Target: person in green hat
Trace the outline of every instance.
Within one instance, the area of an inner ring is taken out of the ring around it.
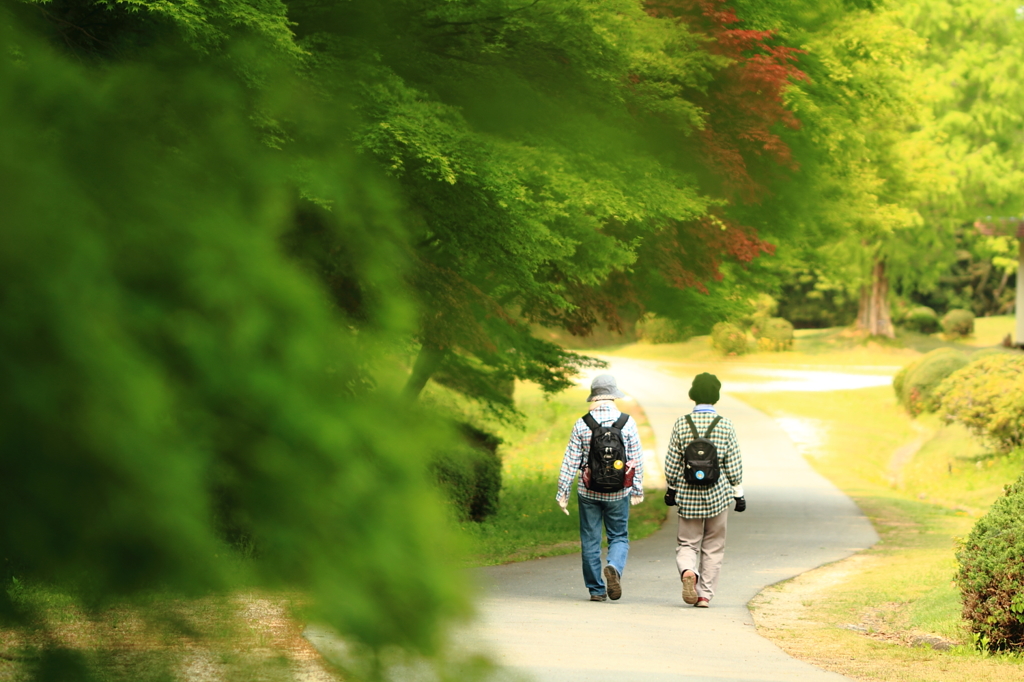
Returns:
[[[734,499],[736,512],[744,512],[746,505],[742,483],[743,471],[741,453],[733,424],[728,418],[718,415],[715,405],[720,399],[721,382],[712,374],[700,373],[694,379],[688,396],[696,403],[693,411],[677,420],[672,432],[665,462],[665,473],[668,486],[664,501],[670,506],[678,505],[678,523],[676,561],[682,584],[682,596],[685,603],[698,607],[708,607],[714,594],[724,554],[729,505]]]

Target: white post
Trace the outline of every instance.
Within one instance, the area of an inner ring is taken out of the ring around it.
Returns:
[[[1016,283],[1015,315],[1016,329],[1016,334],[1013,342],[1015,346],[1024,348],[1024,229],[1018,229],[1018,239],[1020,244],[1018,268]]]

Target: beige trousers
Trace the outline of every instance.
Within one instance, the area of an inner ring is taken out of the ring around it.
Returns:
[[[693,570],[698,576],[696,587],[698,597],[703,597],[709,600],[713,597],[724,555],[726,536],[728,509],[718,515],[707,519],[686,519],[679,516],[678,523],[676,561],[680,575],[687,570]]]

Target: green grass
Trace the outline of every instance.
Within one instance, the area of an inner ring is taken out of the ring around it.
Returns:
[[[999,345],[1007,334],[1015,335],[1015,317],[1011,315],[976,318],[974,336],[968,340],[972,345],[984,347]]]
[[[570,516],[564,515],[555,501],[558,475],[566,444],[574,423],[587,409],[586,399],[588,392],[582,389],[572,389],[556,396],[547,397],[536,387],[526,384],[517,386],[516,404],[526,417],[521,425],[493,424],[497,433],[504,441],[501,450],[503,461],[503,486],[498,513],[482,522],[459,524],[468,542],[473,563],[487,565],[576,552],[579,548],[579,527],[575,491],[569,507]],[[666,517],[666,509],[657,495],[647,495],[644,502],[630,509],[630,537],[635,540],[646,537],[659,528]],[[650,428],[642,411],[634,402],[618,401],[620,409],[629,413],[637,420],[642,441],[651,442]]]

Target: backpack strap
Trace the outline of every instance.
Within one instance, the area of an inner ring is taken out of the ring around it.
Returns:
[[[716,416],[707,429],[704,438],[706,439],[710,438],[711,433],[715,427],[719,422],[721,420],[721,416]]]
[[[696,428],[696,427],[690,415],[685,415],[685,419],[691,430],[693,438],[696,439],[700,438],[700,435]]]
[[[600,425],[590,412],[588,411],[582,418],[591,432],[591,442],[592,440],[594,431],[600,427]],[[588,459],[584,451],[584,456],[581,457],[580,466],[580,470],[585,469],[588,463]],[[586,447],[589,449],[590,445],[589,442]]]
[[[620,413],[620,416],[610,427],[621,431],[629,420],[629,415],[625,413]]]

